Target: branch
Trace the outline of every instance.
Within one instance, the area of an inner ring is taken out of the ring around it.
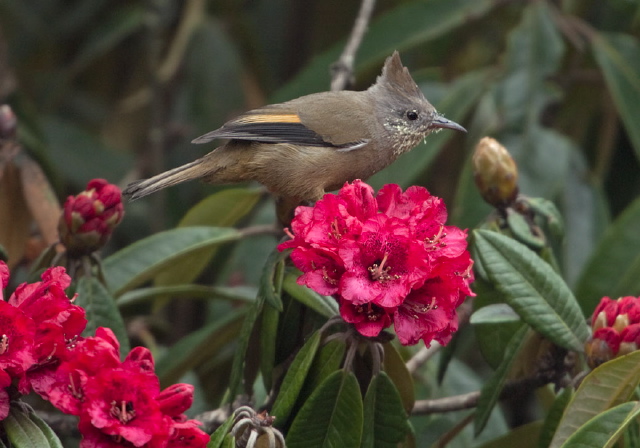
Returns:
[[[331,91],[337,91],[344,90],[352,81],[355,55],[361,43],[368,26],[375,4],[375,0],[362,0],[361,6],[349,39],[339,59],[331,67],[332,74]]]
[[[436,413],[450,412],[473,408],[477,406],[481,391],[475,391],[470,393],[437,399],[425,400],[420,400],[415,402],[411,415],[426,415]],[[507,382],[500,395],[500,399],[508,398],[516,393],[521,394],[521,393],[531,391],[549,383],[550,379],[544,376],[529,378]]]

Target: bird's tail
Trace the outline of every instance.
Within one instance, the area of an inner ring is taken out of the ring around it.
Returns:
[[[203,176],[201,159],[195,161],[167,171],[150,178],[136,181],[129,184],[123,191],[123,195],[130,198],[130,200],[135,200],[143,197],[165,188],[171,186],[190,180],[196,179]]]

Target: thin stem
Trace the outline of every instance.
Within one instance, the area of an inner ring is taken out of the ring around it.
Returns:
[[[332,65],[332,72],[331,91],[337,91],[344,90],[352,80],[355,55],[360,45],[367,30],[368,26],[375,4],[375,0],[363,0],[357,17],[349,39],[339,59]]]

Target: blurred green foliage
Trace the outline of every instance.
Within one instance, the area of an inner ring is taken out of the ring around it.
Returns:
[[[439,111],[469,129],[467,134],[438,133],[369,181],[377,188],[386,183],[424,186],[447,201],[451,223],[473,229],[491,212],[473,185],[469,155],[479,138],[489,134],[504,144],[518,162],[521,194],[554,200],[565,221],[565,240],[553,242],[562,275],[587,317],[602,295],[640,295],[640,241],[637,230],[640,159],[640,3],[634,0],[404,0],[380,0],[356,59],[356,89],[371,85],[385,58],[396,48],[429,99]],[[0,4],[0,103],[8,102],[18,114],[21,143],[43,167],[60,198],[81,190],[90,178],[102,177],[121,185],[195,159],[205,152],[188,142],[248,108],[328,89],[331,64],[339,58],[359,7],[359,1],[313,0],[123,1],[3,0]],[[274,222],[272,203],[253,187],[240,190],[189,183],[127,205],[127,216],[113,239],[105,262],[106,276],[127,323],[142,316],[152,333],[133,333],[135,343],[151,345],[160,357],[158,368],[162,381],[174,381],[188,372],[196,372],[209,408],[218,407],[232,371],[255,381],[260,365],[241,373],[233,358],[238,346],[250,358],[260,344],[252,327],[257,321],[276,346],[262,368],[277,367],[303,344],[301,337],[320,322],[325,305],[309,291],[291,291],[293,282],[277,278],[277,266],[266,280],[262,269],[277,240],[272,235],[243,236],[232,230],[188,226],[252,226]],[[439,389],[427,381],[416,386],[417,397],[441,396],[479,388],[490,369],[475,350],[472,331],[462,330],[443,385]],[[480,439],[472,443],[472,430],[466,430],[448,446],[471,446],[503,434],[507,425],[533,420],[537,409],[511,414],[494,411]],[[424,446],[453,428],[466,413],[412,418],[417,446]],[[481,348],[496,368],[516,327],[511,322],[479,329]],[[286,290],[279,321],[268,320],[261,312],[274,294]],[[387,376],[377,378],[368,399],[388,390]],[[241,387],[258,397],[267,393],[249,380]],[[170,302],[166,315],[157,312],[172,297],[191,297],[198,300]],[[333,380],[353,391],[352,377],[336,375]],[[434,378],[433,365],[420,370],[421,378]],[[155,277],[154,288],[129,290]],[[131,245],[147,235],[177,226],[172,230]],[[189,283],[197,279],[210,289],[194,289]],[[479,291],[481,304],[494,303]],[[183,338],[161,358],[166,346]],[[537,435],[540,425],[524,429]],[[302,304],[316,303],[318,308],[304,309]],[[292,422],[299,438],[300,423]]]

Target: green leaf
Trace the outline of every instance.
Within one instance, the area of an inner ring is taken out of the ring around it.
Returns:
[[[572,350],[583,351],[583,344],[589,335],[589,330],[583,318],[577,303],[568,287],[555,271],[532,251],[520,243],[503,235],[485,230],[475,230],[474,235],[474,245],[485,269],[495,287],[504,294],[508,304],[521,316],[523,320],[554,343]]]
[[[74,303],[84,309],[86,313],[87,322],[87,326],[83,334],[86,336],[93,336],[97,327],[107,327],[112,330],[120,343],[120,351],[122,355],[126,355],[129,351],[129,341],[125,325],[116,303],[112,295],[97,278],[83,276],[78,281],[76,292],[78,294]]]
[[[237,336],[238,345],[234,354],[231,371],[227,397],[230,402],[234,401],[239,386],[243,377],[243,369],[245,365],[245,358],[250,340],[257,320],[261,314],[264,304],[264,299],[258,296],[253,304],[246,313],[240,332]]]
[[[277,248],[274,248],[264,265],[262,274],[260,279],[259,296],[266,300],[269,305],[282,313],[283,307],[281,296],[284,271],[284,260],[289,255],[289,251],[280,252]]]
[[[280,312],[271,306],[263,307],[260,331],[260,370],[265,388],[268,392],[272,388],[273,372],[275,363],[277,339]]]
[[[386,373],[381,372],[371,380],[364,399],[364,416],[362,448],[396,448],[406,437],[410,430],[407,416],[399,393],[394,384]]]
[[[201,226],[224,227],[232,227],[252,210],[261,196],[260,191],[244,189],[226,189],[207,197],[191,208],[178,224],[178,228]],[[155,285],[163,286],[190,283],[200,275],[217,252],[218,246],[204,248],[187,254],[180,258],[175,260],[171,269],[160,272],[155,279]]]
[[[621,296],[634,295],[640,295],[640,232],[638,232],[638,222],[640,222],[640,198],[638,198],[625,209],[607,230],[584,269],[576,286],[576,293],[584,314],[590,316],[602,297],[609,296],[615,299]]]
[[[363,404],[358,383],[353,373],[340,370],[335,372],[327,378],[305,403],[293,422],[286,439],[288,448],[359,448],[361,439],[363,427]]]
[[[213,434],[211,434],[210,440],[206,448],[222,448],[223,444],[225,438],[231,429],[235,418],[235,414],[232,414],[222,425],[217,428]]]
[[[505,435],[481,445],[477,448],[535,448],[542,424],[540,421],[535,421],[518,427],[510,431]]]
[[[405,363],[397,349],[391,342],[383,344],[384,352],[383,368],[395,385],[399,392],[403,402],[405,411],[410,414],[413,409],[415,402],[415,395],[413,379],[407,368]]]
[[[8,438],[11,443],[13,448],[47,448],[51,446],[49,442],[48,437],[36,423],[30,419],[29,415],[23,411],[17,406],[11,406],[10,413],[3,422],[3,426]]]
[[[286,423],[298,397],[318,349],[322,334],[317,330],[299,351],[288,370],[284,378],[278,395],[272,409],[272,413],[277,419],[277,423],[280,427]]]
[[[411,2],[401,4],[376,18],[370,25],[357,55],[357,70],[368,69],[379,64],[395,50],[402,50],[422,45],[426,42],[433,40],[458,27],[467,24],[470,17],[480,18],[496,5],[493,0],[415,0]],[[337,43],[326,52],[316,57],[290,82],[273,96],[272,102],[285,101],[308,93],[327,90],[329,83],[328,68],[338,59],[344,48],[344,41]]]
[[[474,432],[475,436],[479,435],[485,427],[488,421],[492,411],[499,398],[505,383],[513,365],[524,345],[527,340],[526,336],[530,330],[527,326],[522,326],[512,338],[507,346],[503,359],[499,366],[490,379],[482,388],[475,414],[474,421]]]
[[[636,153],[638,160],[640,160],[640,123],[638,119],[640,115],[640,63],[640,43],[637,38],[627,34],[616,34],[598,33],[592,40],[594,55],[597,62],[603,72],[606,82]]]
[[[298,301],[319,313],[319,314],[328,318],[338,315],[339,309],[337,302],[334,298],[320,295],[306,286],[300,285],[296,282],[297,279],[300,274],[299,272],[287,272],[284,277],[283,286],[284,291]]]
[[[565,411],[549,448],[557,448],[564,445],[567,439],[577,431],[583,425],[598,414],[628,400],[640,381],[640,350],[602,364],[585,377]]]
[[[573,397],[573,387],[566,387],[556,398],[548,411],[543,424],[538,442],[538,448],[548,448],[560,422],[567,405]]]
[[[566,441],[562,446],[564,448],[571,448],[577,446],[587,448],[610,448],[619,439],[623,432],[629,424],[637,420],[640,413],[640,403],[636,401],[621,404],[598,415],[589,421],[580,428],[570,437]]]
[[[59,438],[49,425],[34,412],[30,412],[29,415],[29,419],[40,429],[47,440],[50,448],[64,448]]]
[[[174,229],[158,233],[128,246],[105,259],[103,266],[106,278],[116,297],[129,290],[151,279],[160,271],[171,267],[184,256],[200,249],[238,240],[241,236],[240,232],[231,228],[201,227],[187,227]]]
[[[331,340],[320,347],[315,357],[307,375],[303,388],[300,393],[299,400],[306,400],[325,379],[334,372],[339,369],[342,363],[346,349],[346,344],[344,340]]]
[[[185,373],[209,359],[221,350],[231,344],[237,339],[241,326],[241,319],[247,314],[245,308],[226,315],[219,320],[211,323],[184,337],[166,351],[156,364],[156,373],[164,386],[177,382]]]
[[[479,324],[486,324],[507,323],[521,321],[519,316],[509,305],[502,303],[487,305],[474,312],[471,316],[469,322],[474,325]]]
[[[120,309],[129,306],[152,301],[164,296],[169,296],[181,298],[202,299],[215,299],[242,302],[254,302],[257,292],[256,288],[245,286],[229,287],[209,286],[190,284],[169,286],[139,288],[122,294],[117,301],[117,305]]]

